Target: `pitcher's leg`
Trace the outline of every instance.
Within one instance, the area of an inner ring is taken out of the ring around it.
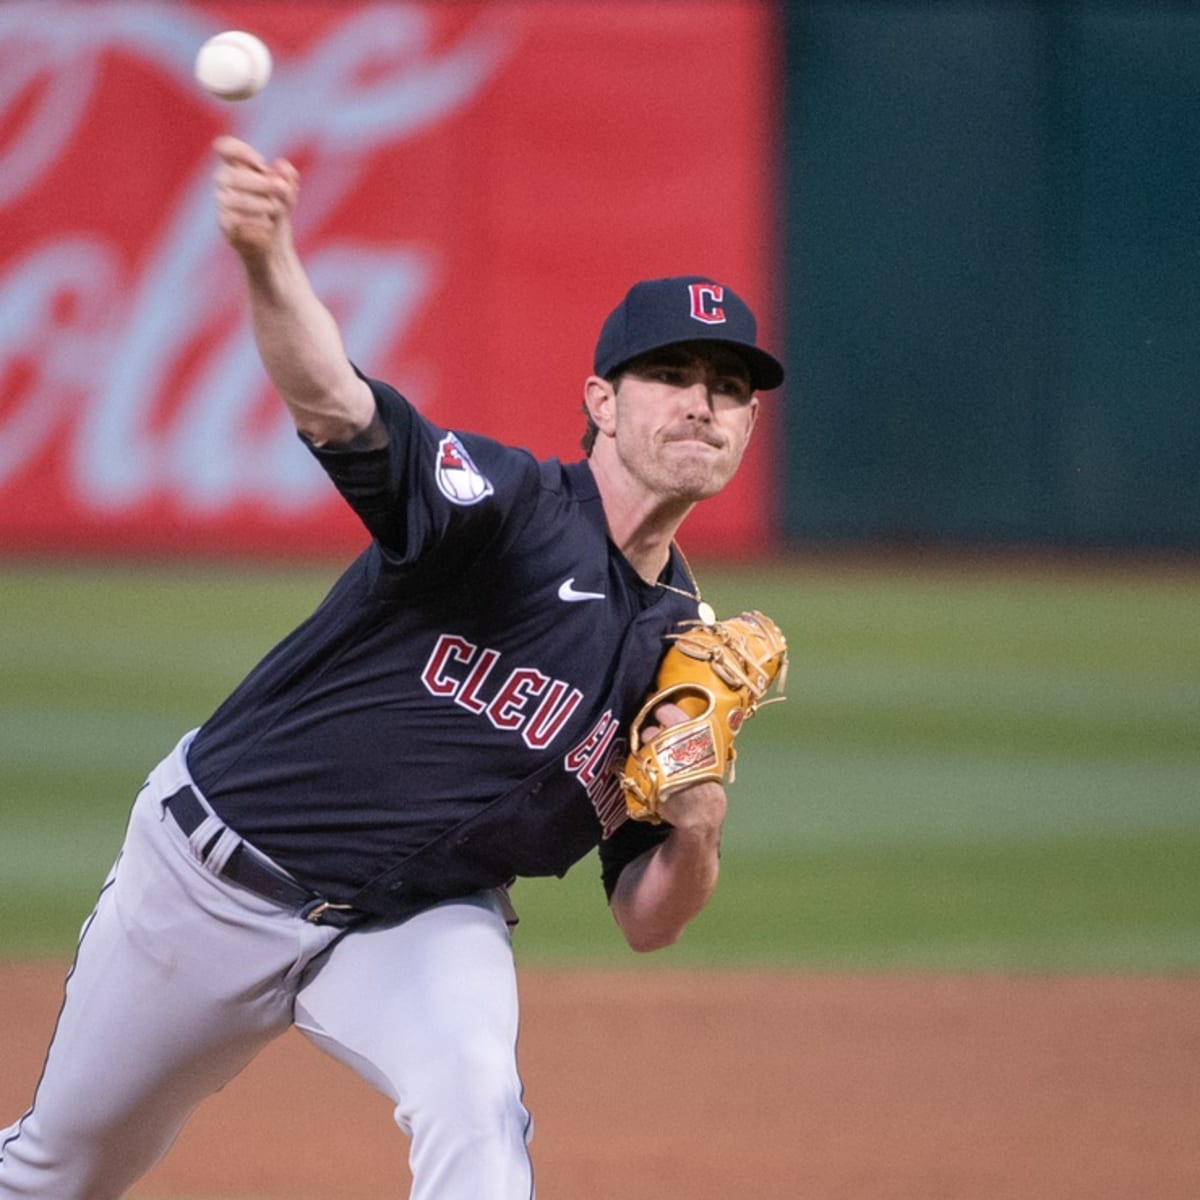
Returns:
[[[516,1065],[518,1014],[516,981],[508,930],[501,915],[480,903],[443,904],[396,926],[355,930],[336,944],[301,988],[296,1003],[296,1025],[316,1044],[351,1067],[395,1102],[396,1121],[411,1136],[412,1200],[530,1200],[534,1181],[527,1146],[532,1130]]]
[[[259,912],[211,876],[173,840],[152,795],[145,791],[136,805],[122,855],[83,934],[45,1066],[29,1112],[0,1139],[0,1200],[30,1197],[57,1200],[103,1200],[120,1196],[166,1151],[194,1106],[239,1071],[260,1047],[289,1026],[292,988],[284,980],[297,958],[297,934],[263,901]]]

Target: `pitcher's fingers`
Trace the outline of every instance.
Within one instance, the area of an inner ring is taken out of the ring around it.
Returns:
[[[231,135],[219,135],[213,142],[213,150],[225,163],[234,166],[244,166],[256,171],[264,171],[268,168],[266,161],[258,151],[248,143]]]

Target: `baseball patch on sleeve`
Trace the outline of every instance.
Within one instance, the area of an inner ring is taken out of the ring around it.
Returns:
[[[435,476],[438,489],[452,503],[463,506],[469,506],[477,503],[494,492],[493,485],[476,466],[458,436],[452,432],[446,434],[438,444]]]

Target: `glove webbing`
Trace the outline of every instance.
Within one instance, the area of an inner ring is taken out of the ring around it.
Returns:
[[[689,657],[710,662],[715,673],[735,690],[748,688],[752,696],[746,716],[752,715],[760,706],[782,700],[782,694],[760,704],[754,697],[761,696],[769,686],[767,677],[763,671],[757,669],[752,677],[749,671],[752,665],[752,657],[745,637],[725,624],[704,626],[702,621],[687,622],[693,626],[702,626],[718,637],[729,653],[724,655],[717,646],[694,637],[691,631],[668,635]],[[776,682],[776,691],[782,693],[786,684],[787,663],[785,659]]]

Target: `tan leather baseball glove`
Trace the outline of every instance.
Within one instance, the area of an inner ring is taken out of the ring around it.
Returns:
[[[653,691],[634,720],[630,733],[630,751],[619,777],[629,815],[635,820],[660,823],[659,803],[672,793],[702,781],[734,780],[735,738],[745,720],[754,715],[762,705],[783,699],[787,668],[787,643],[778,625],[759,611],[750,611],[725,621],[689,622],[682,632],[670,635],[672,643],[660,665]],[[689,719],[664,729],[647,742],[642,732],[657,707],[669,701],[683,710]],[[773,684],[780,694],[769,700],[763,699]]]

